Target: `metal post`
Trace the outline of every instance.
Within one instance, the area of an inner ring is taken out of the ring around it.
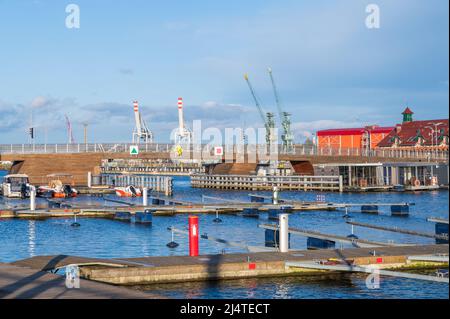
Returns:
[[[343,176],[341,175],[339,175],[339,192],[340,192],[342,193],[344,189],[343,186]]]
[[[87,184],[88,188],[91,188],[92,186],[92,174],[93,173],[89,172],[87,174]]]
[[[190,216],[188,217],[189,223],[189,255],[194,257],[199,255],[199,229],[198,216]]]
[[[148,206],[148,189],[149,188],[145,187],[143,189],[143,205],[144,207]]]
[[[36,198],[36,188],[33,186],[31,186],[30,189],[30,209],[31,211],[35,211],[36,207],[36,202],[35,204]]]
[[[285,253],[287,253],[289,249],[289,237],[288,214],[280,214],[279,217],[279,242],[280,252]]]

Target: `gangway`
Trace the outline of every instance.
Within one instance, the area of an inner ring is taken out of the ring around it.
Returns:
[[[429,281],[443,283],[449,283],[449,278],[447,277],[416,274],[403,272],[399,272],[379,269],[378,268],[357,266],[349,264],[329,265],[322,264],[315,262],[291,262],[289,261],[285,263],[286,267],[290,268],[290,267],[311,269],[337,271],[340,272],[357,272],[361,273],[378,274],[382,276],[386,276],[411,279]]]

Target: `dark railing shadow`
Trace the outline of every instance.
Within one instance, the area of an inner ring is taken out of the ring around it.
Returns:
[[[1,287],[0,288],[0,298],[6,298],[14,292],[32,283],[47,274],[46,270],[47,271],[55,269],[58,264],[69,256],[65,255],[57,255],[50,260],[46,265],[39,270],[31,275],[23,278],[11,284]],[[56,278],[48,282],[44,285],[40,285],[32,289],[23,292],[15,298],[21,299],[22,298],[31,298],[36,295],[52,287],[51,282],[61,280],[60,278]]]

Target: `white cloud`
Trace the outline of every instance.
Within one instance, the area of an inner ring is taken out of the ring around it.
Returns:
[[[31,107],[36,108],[40,108],[48,105],[54,102],[53,100],[43,96],[36,96],[31,102]]]
[[[347,121],[325,120],[316,120],[318,121],[302,122],[296,122],[291,125],[292,130],[296,138],[311,138],[317,131],[326,129],[341,128],[364,127],[365,125],[364,123],[356,121]]]

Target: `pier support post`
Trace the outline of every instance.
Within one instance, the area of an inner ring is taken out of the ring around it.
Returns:
[[[145,187],[143,189],[143,205],[144,207],[148,206],[148,189],[149,188]]]
[[[339,175],[339,191],[341,194],[344,190],[343,183],[343,176],[341,175]]]
[[[93,173],[89,172],[87,174],[87,184],[88,188],[91,188],[92,186],[92,174]]]
[[[30,189],[30,209],[31,211],[35,211],[36,207],[36,188],[33,186],[31,186]]]
[[[279,239],[280,243],[279,248],[280,246],[280,252],[285,253],[289,252],[289,232],[288,221],[289,215],[287,214],[280,214],[279,220],[280,234]]]
[[[199,229],[198,216],[190,216],[188,217],[189,225],[189,254],[192,258],[199,255]]]

